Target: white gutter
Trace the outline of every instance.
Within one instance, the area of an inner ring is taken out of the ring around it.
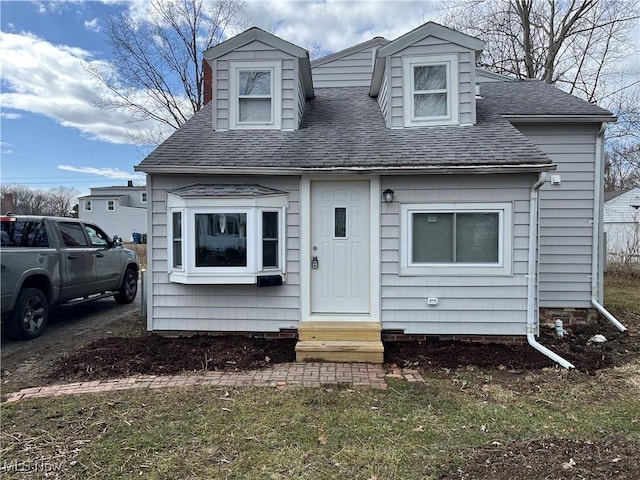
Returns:
[[[537,242],[538,220],[538,205],[539,191],[542,186],[547,180],[547,176],[546,172],[541,172],[538,180],[532,187],[530,193],[529,245],[528,246],[528,264],[527,287],[527,339],[529,344],[536,350],[567,369],[576,367],[574,365],[542,345],[535,338],[537,320],[539,315],[536,303],[536,289],[537,281],[536,277],[537,267]]]
[[[607,123],[602,123],[601,127],[596,138],[595,165],[595,172],[596,174],[594,182],[599,182],[595,184],[594,201],[594,207],[592,237],[592,255],[591,278],[591,304],[620,331],[624,332],[628,329],[609,312],[605,308],[599,301],[598,296],[599,290],[598,288],[599,270],[598,256],[600,248],[600,227],[601,205],[601,184],[603,172],[603,138]]]

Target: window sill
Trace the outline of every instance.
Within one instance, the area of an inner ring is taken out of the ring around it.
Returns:
[[[285,279],[283,274],[279,271],[269,271],[271,272],[231,274],[190,273],[180,272],[171,272],[169,276],[170,282],[183,284],[204,285],[257,285],[259,277],[269,277],[280,276],[283,284]]]
[[[441,265],[425,266],[405,266],[401,267],[400,276],[488,276],[512,276],[511,268],[506,266],[501,265],[489,266],[477,266],[455,265],[445,266]]]

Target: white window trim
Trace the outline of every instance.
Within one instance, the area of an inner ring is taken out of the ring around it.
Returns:
[[[229,125],[230,129],[280,129],[282,124],[282,65],[281,61],[231,61],[229,67]],[[238,92],[239,70],[270,70],[272,73],[272,118],[270,122],[241,122],[238,120],[239,110],[239,96]]]
[[[403,58],[403,71],[404,111],[404,122],[405,126],[431,126],[459,124],[459,97],[458,58],[457,54],[451,54],[447,55],[436,55],[417,57],[407,57]],[[445,65],[447,70],[447,81],[448,85],[447,92],[447,101],[448,115],[437,117],[416,118],[413,113],[414,111],[413,68],[417,66],[432,66],[435,65]]]
[[[512,275],[512,238],[513,224],[512,203],[457,203],[405,204],[401,205],[401,216],[400,275],[407,276],[438,275],[454,276],[461,275],[508,276]],[[409,216],[414,213],[499,213],[498,260],[497,264],[449,263],[410,263],[410,254],[412,250],[411,220]]]
[[[83,210],[87,212],[92,212],[92,200],[84,200],[83,205]]]
[[[116,204],[115,200],[107,200],[106,203],[106,211],[109,212],[115,212],[116,210]],[[110,208],[110,205],[114,206],[112,207],[114,208]]]
[[[168,193],[167,208],[167,242],[168,256],[167,265],[170,282],[186,284],[256,284],[258,277],[266,275],[281,275],[286,279],[286,212],[288,200],[286,195],[262,196],[248,199],[226,198],[182,198]],[[247,265],[243,267],[195,267],[195,242],[193,235],[195,228],[195,214],[247,213]],[[264,268],[262,264],[262,212],[276,211],[279,213],[278,262],[279,268],[268,267]],[[182,268],[173,267],[173,227],[172,216],[173,212],[182,212]]]

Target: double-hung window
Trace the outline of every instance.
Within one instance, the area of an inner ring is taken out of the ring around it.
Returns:
[[[458,67],[456,55],[439,55],[426,57],[408,57],[404,59],[404,100],[405,122],[406,126],[458,124]]]
[[[115,201],[113,200],[107,200],[107,211],[115,211]]]
[[[281,65],[277,62],[231,62],[230,101],[230,128],[258,129],[281,128]]]
[[[210,186],[184,187],[168,194],[169,254],[170,280],[177,283],[214,284],[255,284],[261,276],[278,275],[285,277],[285,213],[288,200],[285,192],[254,185],[216,185]],[[241,197],[236,193],[246,188]],[[192,194],[199,188],[198,197]]]
[[[490,204],[447,204],[403,205],[401,209],[402,233],[401,258],[401,272],[406,275],[445,274],[511,275],[511,216],[512,208],[510,203]]]
[[[85,200],[84,203],[84,210],[87,212],[91,212],[92,210],[92,201],[90,200]]]

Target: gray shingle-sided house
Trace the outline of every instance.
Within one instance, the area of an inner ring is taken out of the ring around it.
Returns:
[[[145,186],[134,186],[131,180],[126,186],[95,187],[90,189],[90,194],[79,197],[78,214],[79,218],[94,221],[104,229],[111,236],[117,235],[125,241],[132,239],[133,234],[147,234],[147,192]]]
[[[308,51],[254,27],[204,52],[210,102],[135,168],[147,174],[147,191],[150,199],[148,329],[160,332],[250,332],[269,335],[298,334],[297,359],[381,362],[384,348],[380,339],[437,337],[486,341],[528,340],[532,346],[567,368],[572,365],[537,342],[540,322],[561,318],[567,323],[594,318],[599,311],[623,328],[602,306],[601,230],[603,131],[612,113],[538,81],[514,81],[476,68],[475,62],[484,45],[480,40],[430,22],[392,41],[379,37],[310,63]]]

